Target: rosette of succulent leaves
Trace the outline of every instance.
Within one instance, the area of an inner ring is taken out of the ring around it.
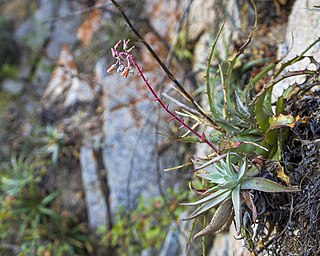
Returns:
[[[295,123],[304,118],[290,114],[290,104],[319,84],[320,63],[311,56],[306,55],[307,51],[320,41],[320,37],[299,55],[281,64],[277,63],[270,64],[254,77],[250,79],[247,85],[239,86],[235,65],[242,53],[246,44],[230,62],[209,67],[212,59],[217,38],[212,46],[206,70],[206,91],[210,110],[208,114],[214,122],[214,127],[204,119],[190,113],[189,118],[193,118],[197,124],[205,124],[209,130],[205,136],[211,143],[218,146],[221,155],[214,158],[214,154],[206,159],[198,159],[194,160],[196,174],[200,179],[200,186],[193,189],[203,195],[200,200],[189,203],[181,203],[186,206],[198,206],[186,219],[194,219],[215,209],[211,222],[193,238],[197,238],[224,229],[226,225],[230,225],[234,216],[235,225],[237,233],[243,235],[241,228],[242,226],[241,205],[244,201],[252,212],[252,219],[254,223],[257,215],[253,201],[249,194],[249,190],[254,190],[273,193],[286,192],[298,192],[299,188],[293,188],[289,183],[284,186],[275,182],[258,176],[262,165],[267,160],[271,160],[280,166],[281,156],[281,148],[285,142],[289,127],[294,127]],[[271,102],[272,91],[275,85],[287,78],[303,75],[304,81],[300,83],[296,82],[290,85],[274,103]],[[312,69],[289,71],[292,65],[305,59],[309,59]],[[262,82],[263,77],[263,89],[256,95],[251,97],[255,83]],[[179,139],[182,141],[199,143],[199,139],[191,135]],[[210,79],[210,73],[216,72],[220,78]],[[265,77],[270,77],[270,72],[274,73],[265,83]]]
[[[191,206],[199,206],[187,219],[193,219],[205,213],[211,209],[217,207],[212,219],[208,226],[207,226],[193,237],[196,238],[221,230],[228,221],[234,215],[235,224],[237,232],[240,233],[242,221],[241,214],[241,192],[248,190],[256,190],[266,192],[288,192],[299,191],[298,189],[286,187],[275,182],[261,177],[255,177],[260,171],[253,165],[250,166],[247,157],[242,158],[239,154],[229,152],[228,151],[226,158],[226,162],[222,157],[218,157],[216,163],[206,166],[206,172],[197,174],[199,177],[208,181],[210,187],[203,193],[204,197],[197,201],[190,203],[183,203],[180,205]],[[253,218],[255,222],[257,216],[253,202],[249,200],[248,207],[253,211]]]

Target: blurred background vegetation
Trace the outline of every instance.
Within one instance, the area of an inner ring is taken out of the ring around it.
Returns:
[[[190,231],[203,224],[181,224],[181,220],[186,214],[186,209],[178,204],[190,200],[194,195],[188,186],[194,175],[189,158],[196,152],[203,152],[202,147],[196,148],[188,139],[177,136],[178,128],[175,124],[167,123],[167,116],[154,107],[152,100],[136,76],[123,81],[106,75],[106,69],[112,62],[110,48],[120,39],[131,39],[131,43],[136,45],[136,55],[153,84],[170,101],[175,97],[180,97],[170,86],[169,82],[152,58],[134,36],[110,1],[86,0],[13,0],[9,1],[3,0],[0,5],[0,255],[179,255],[202,255],[201,241],[190,244]],[[206,84],[203,78],[210,47],[222,23],[226,21],[226,33],[221,38],[220,50],[214,53],[214,63],[208,69],[215,84],[222,84],[217,75],[220,69],[225,71],[229,62],[246,39],[254,20],[254,14],[250,1],[239,0],[230,8],[228,1],[214,1],[200,8],[202,1],[169,0],[165,1],[144,1],[125,0],[119,1],[135,26],[182,82],[200,102],[206,90]],[[285,29],[294,0],[275,0],[271,1],[257,1],[259,22],[256,34],[247,52],[235,63],[232,82],[240,93],[251,77],[259,73],[264,67],[278,59],[278,44],[284,41]],[[217,24],[202,15],[204,11],[217,14]],[[219,99],[215,104],[222,105],[223,99],[222,87],[215,92]],[[163,172],[163,169],[188,163],[178,170]],[[254,88],[255,94],[261,90],[264,81],[259,81]],[[210,238],[205,246],[209,252],[213,242]],[[178,107],[185,106],[173,101]]]

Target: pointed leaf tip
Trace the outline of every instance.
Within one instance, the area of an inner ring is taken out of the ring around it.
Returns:
[[[241,189],[251,189],[259,191],[274,193],[289,192],[296,192],[300,191],[300,189],[287,187],[279,184],[278,183],[264,178],[258,177],[254,177],[241,183]]]
[[[194,236],[194,239],[213,233],[221,229],[228,220],[230,216],[232,208],[232,202],[230,198],[226,200],[219,206],[219,207],[215,213],[209,225],[199,232]]]

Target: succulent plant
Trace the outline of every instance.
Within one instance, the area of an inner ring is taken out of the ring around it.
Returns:
[[[310,48],[320,41],[320,37],[298,56],[282,64],[274,73],[270,80],[258,94],[253,93],[254,85],[275,68],[277,63],[272,63],[262,70],[246,84],[239,84],[233,75],[236,63],[240,56],[251,40],[252,32],[246,42],[227,65],[218,65],[216,71],[218,79],[210,80],[211,60],[221,29],[212,47],[208,60],[206,76],[206,91],[210,110],[206,112],[179,83],[148,44],[134,28],[116,1],[112,1],[127,21],[129,25],[175,85],[178,92],[193,105],[196,115],[182,108],[182,112],[169,110],[169,105],[165,104],[151,85],[131,53],[132,48],[128,49],[128,40],[119,41],[111,50],[116,62],[106,71],[109,73],[116,69],[125,79],[134,67],[158,104],[172,117],[168,121],[174,120],[188,131],[177,139],[184,142],[206,143],[214,153],[210,155],[217,158],[211,159],[198,170],[206,168],[204,172],[197,175],[213,185],[203,193],[204,197],[197,201],[190,203],[181,203],[185,206],[199,206],[186,220],[195,218],[215,208],[216,210],[210,223],[201,231],[193,237],[197,238],[218,231],[231,220],[234,214],[236,230],[240,235],[242,224],[241,207],[243,200],[253,212],[253,222],[255,222],[257,215],[252,199],[248,198],[248,190],[254,190],[273,193],[298,191],[300,189],[283,186],[276,182],[260,177],[256,177],[259,173],[258,168],[248,162],[248,156],[255,156],[262,164],[266,159],[280,161],[281,157],[281,145],[279,139],[289,127],[293,127],[300,118],[284,111],[284,102],[286,95],[291,93],[287,90],[273,105],[271,101],[273,87],[281,81],[290,77],[304,75],[307,80],[312,79],[319,74],[320,64],[315,60],[305,55]],[[288,67],[308,57],[316,66],[316,70],[290,71],[284,71]],[[207,130],[199,133],[195,128],[202,125],[206,126]],[[186,124],[183,117],[190,119]],[[196,122],[189,126],[191,120]],[[299,87],[298,93],[304,89]]]
[[[299,189],[287,187],[267,179],[259,177],[255,177],[259,172],[255,166],[249,164],[247,156],[242,157],[235,153],[228,152],[226,155],[226,162],[222,157],[219,161],[207,166],[205,173],[196,174],[201,178],[208,180],[209,183],[214,185],[204,192],[205,197],[197,201],[189,203],[182,203],[182,205],[189,206],[199,206],[186,220],[195,218],[203,214],[213,208],[217,208],[210,223],[201,231],[194,236],[194,238],[200,237],[220,230],[227,222],[233,214],[232,207],[234,211],[236,231],[240,233],[242,221],[241,214],[241,191],[246,190],[254,190],[266,192],[292,192],[299,191]]]

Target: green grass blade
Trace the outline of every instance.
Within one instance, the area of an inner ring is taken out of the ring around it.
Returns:
[[[193,224],[192,222],[191,230],[190,230],[187,243],[186,242],[185,252],[187,252],[190,244],[191,243],[192,235],[193,231],[194,231],[197,220],[198,219],[194,219]]]
[[[214,85],[213,85],[211,90],[210,81],[210,65],[214,52],[217,42],[219,38],[224,27],[224,23],[225,24],[224,22],[217,35],[213,44],[212,44],[210,53],[208,59],[206,73],[206,87],[209,105],[211,111],[214,117],[218,116],[217,115],[217,112],[214,105]]]
[[[282,65],[277,71],[274,75],[273,78],[275,78],[280,75],[285,68],[292,65],[297,62],[303,59],[304,58],[303,56],[315,45],[320,42],[320,37],[318,37],[314,42],[309,45],[306,49],[297,56],[287,61],[283,64]]]

